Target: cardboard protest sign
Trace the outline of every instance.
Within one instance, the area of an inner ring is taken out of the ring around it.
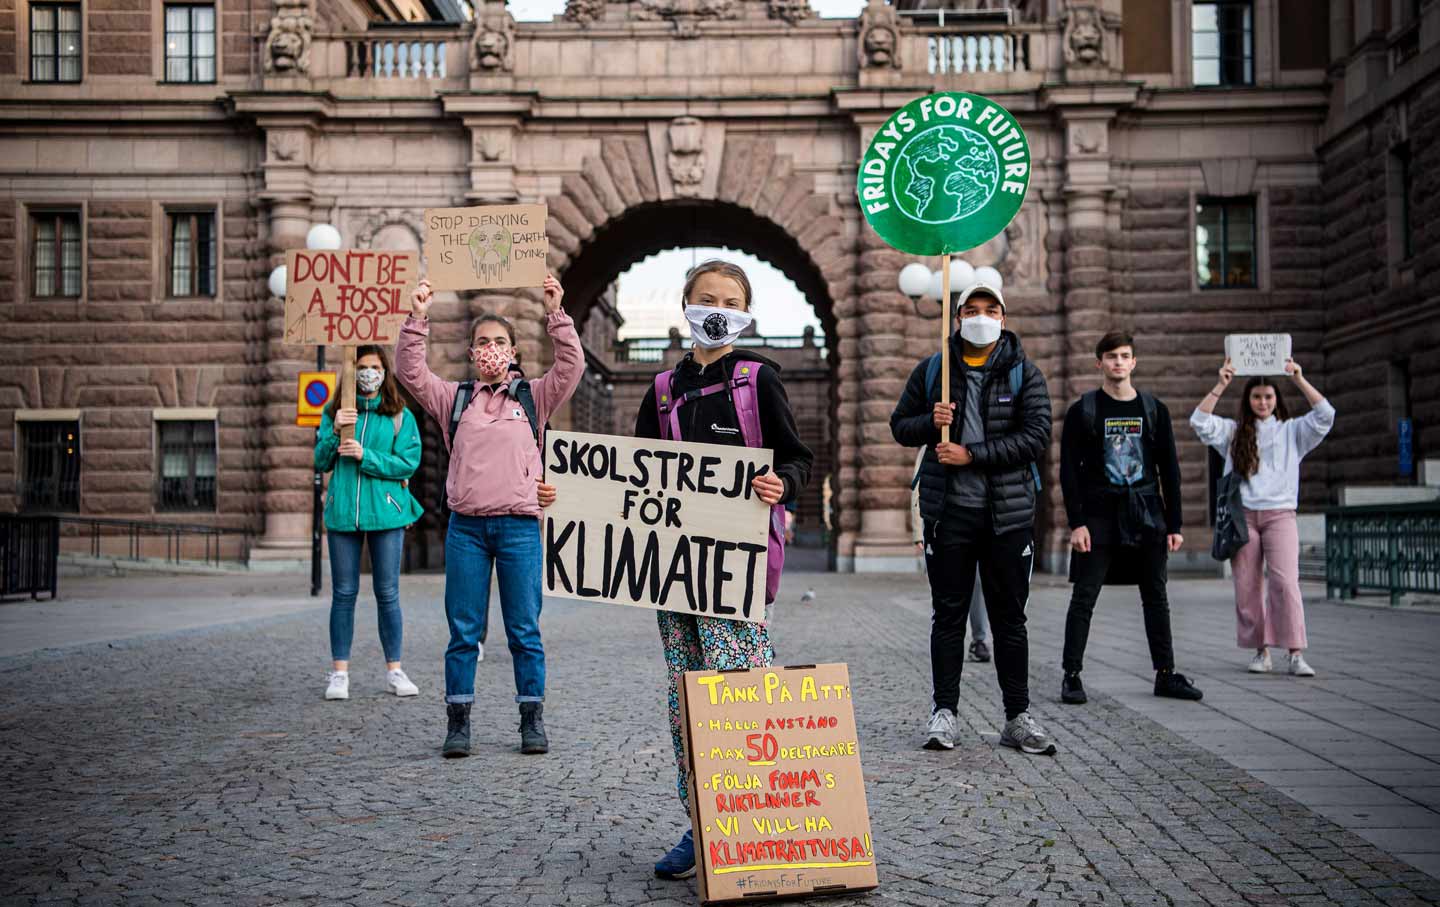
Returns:
[[[354,250],[294,250],[286,252],[287,280],[285,303],[285,343],[354,346],[369,344],[389,346],[397,341],[399,330],[411,310],[411,293],[419,278],[419,255],[412,251]]]
[[[1290,334],[1230,334],[1225,339],[1225,351],[1237,376],[1274,375],[1284,374],[1286,361],[1291,357],[1292,340]]]
[[[436,290],[450,290],[541,286],[545,277],[548,242],[546,231],[547,208],[543,205],[507,205],[424,210],[425,229],[424,250],[430,283]]]
[[[821,665],[722,672],[694,670],[683,675],[681,703],[700,894],[704,903],[795,897],[873,889],[878,883],[847,665]]]
[[[763,449],[550,431],[544,435],[545,480],[557,489],[557,502],[544,511],[544,589],[552,595],[751,622],[764,621],[770,508],[755,495],[750,480],[771,466],[771,452]]]

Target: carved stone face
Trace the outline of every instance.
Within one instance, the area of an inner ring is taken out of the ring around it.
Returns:
[[[897,40],[895,32],[887,27],[880,26],[870,29],[866,34],[864,40],[864,47],[868,60],[872,65],[881,66],[889,65],[893,59]]]
[[[285,16],[272,19],[271,35],[269,46],[274,68],[280,70],[295,69],[304,50],[304,42],[300,30],[302,25],[294,16]]]
[[[1100,60],[1103,41],[1103,33],[1092,16],[1087,15],[1078,17],[1070,36],[1069,43],[1077,59],[1087,65],[1096,63]]]
[[[477,59],[480,66],[485,69],[498,69],[504,65],[506,53],[508,48],[508,39],[503,33],[495,31],[484,31],[479,36],[476,43]]]

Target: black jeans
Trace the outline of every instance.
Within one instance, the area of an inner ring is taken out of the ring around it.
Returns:
[[[1124,557],[1128,571],[1138,582],[1142,603],[1145,629],[1153,667],[1156,671],[1173,670],[1174,660],[1166,584],[1168,555],[1163,538],[1140,546],[1094,545],[1087,555],[1073,555],[1073,589],[1066,620],[1063,667],[1066,672],[1079,673],[1083,668],[1083,659],[1095,605],[1113,560]]]
[[[934,708],[957,710],[968,614],[977,570],[977,565],[991,631],[994,661],[1008,721],[1028,709],[1028,640],[1025,615],[1033,560],[1032,534],[1028,528],[995,535],[989,508],[948,508],[939,522],[925,525],[926,561],[932,596],[931,652]]]

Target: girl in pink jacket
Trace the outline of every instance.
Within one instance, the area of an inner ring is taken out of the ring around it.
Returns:
[[[481,315],[472,324],[468,354],[476,375],[471,383],[444,381],[427,367],[426,348],[432,292],[426,280],[414,292],[412,314],[403,325],[395,351],[398,380],[444,429],[450,457],[446,491],[450,516],[445,545],[446,575],[445,606],[450,635],[445,661],[448,728],[442,752],[447,758],[469,755],[470,716],[479,646],[487,620],[492,569],[498,576],[503,620],[513,663],[519,708],[522,753],[545,753],[549,750],[542,717],[546,670],[539,624],[542,598],[540,517],[542,505],[553,501],[553,489],[543,485],[538,435],[540,428],[577,388],[585,367],[583,350],[571,317],[561,309],[562,287],[552,275],[543,283],[547,330],[554,345],[554,368],[528,384],[517,374],[514,330],[500,315]],[[462,410],[453,438],[448,436],[456,407]]]

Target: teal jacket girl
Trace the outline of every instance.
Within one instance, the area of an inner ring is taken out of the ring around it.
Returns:
[[[384,396],[377,394],[372,397],[357,396],[356,407],[359,413],[354,436],[364,450],[361,461],[338,456],[339,438],[333,423],[333,413],[327,409],[322,418],[314,453],[314,466],[317,471],[330,473],[323,521],[327,529],[341,532],[378,531],[408,526],[422,517],[423,509],[409,492],[408,481],[418,468],[421,458],[422,444],[416,420],[407,408],[394,415],[383,415],[377,412]]]

